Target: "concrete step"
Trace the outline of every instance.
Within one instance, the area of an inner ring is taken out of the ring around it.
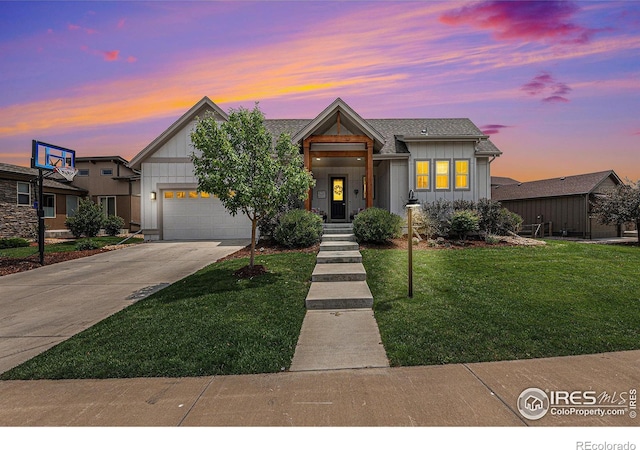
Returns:
[[[316,265],[312,274],[312,282],[327,282],[350,281],[362,281],[366,280],[366,272],[364,266],[360,263],[335,263],[331,264],[316,264]]]
[[[323,234],[322,237],[322,241],[348,241],[355,242],[355,236],[352,232],[348,234]]]
[[[362,263],[362,256],[360,252],[356,250],[350,250],[348,251],[320,251],[317,255],[317,264],[344,263]]]
[[[354,242],[344,241],[324,241],[324,239],[320,245],[320,252],[327,251],[358,251],[359,247],[358,243]]]
[[[343,309],[372,308],[373,304],[373,297],[367,284],[366,281],[343,281],[341,282],[320,282],[312,283],[305,302],[307,309],[315,310],[320,309]]]
[[[323,233],[328,234],[353,234],[353,225],[350,223],[332,223],[330,224],[323,224]]]

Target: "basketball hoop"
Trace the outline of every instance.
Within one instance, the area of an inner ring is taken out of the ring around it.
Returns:
[[[78,172],[78,170],[73,167],[63,166],[61,167],[55,167],[55,171],[64,177],[67,181],[72,181],[75,176]]]

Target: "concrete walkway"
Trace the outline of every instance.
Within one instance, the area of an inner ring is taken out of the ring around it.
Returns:
[[[302,326],[300,335],[290,369],[291,372],[304,371],[388,367],[389,365],[372,308],[373,297],[366,282],[366,272],[362,263],[362,257],[352,231],[352,224],[325,224],[323,238],[317,258],[317,263],[312,275],[312,282],[306,300],[307,311]]]
[[[0,426],[208,426],[564,426],[585,427],[595,426],[636,427],[640,425],[640,417],[632,418],[628,407],[625,415],[554,415],[550,412],[538,421],[524,419],[517,410],[517,398],[526,389],[534,387],[544,390],[588,390],[621,394],[640,387],[640,350],[602,354],[527,360],[436,366],[295,372],[271,374],[190,378],[153,378],[89,380],[0,381]]]
[[[0,373],[7,371],[139,300],[246,246],[248,242],[244,241],[210,241],[145,243],[84,258],[53,264],[28,271],[0,277]]]

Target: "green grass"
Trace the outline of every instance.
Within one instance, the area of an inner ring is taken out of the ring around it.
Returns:
[[[285,253],[275,255],[256,257],[256,263],[265,265],[270,273],[253,279],[238,279],[233,272],[248,263],[247,259],[232,260],[214,264],[117,313],[81,333],[2,375],[0,379],[54,379],[87,378],[172,377],[278,372],[290,366],[305,312],[304,302],[315,262],[315,254]]]
[[[461,250],[414,251],[414,295],[412,299],[407,298],[407,252],[392,250],[362,250],[369,285],[375,298],[374,309],[384,345],[392,365],[396,366],[456,363],[544,357],[636,349],[640,348],[640,248],[550,242],[545,247],[482,248]]]
[[[5,249],[0,250],[0,257],[6,257],[20,259],[26,258],[30,256],[37,255],[39,251],[37,246],[33,246],[29,247],[24,247]],[[76,249],[76,240],[71,240],[65,242],[45,245],[45,254],[52,253],[75,251]],[[120,236],[110,237],[112,236],[102,236],[98,237],[90,238],[102,247],[108,245],[115,245],[122,241],[124,238]],[[131,244],[144,242],[142,238],[132,238],[125,242],[125,244]]]

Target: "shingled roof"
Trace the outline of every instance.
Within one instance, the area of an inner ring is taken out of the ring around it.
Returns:
[[[492,199],[498,201],[526,199],[548,197],[553,197],[577,195],[585,195],[594,192],[599,185],[608,178],[612,177],[616,183],[621,183],[620,179],[613,170],[570,176],[513,184],[496,186],[492,188]]]
[[[2,173],[7,174],[23,176],[25,180],[29,180],[37,178],[39,174],[38,169],[20,166],[4,163],[0,163],[0,178],[2,178]],[[49,178],[44,178],[43,183],[46,188],[68,190],[73,191],[86,192],[86,190]]]

